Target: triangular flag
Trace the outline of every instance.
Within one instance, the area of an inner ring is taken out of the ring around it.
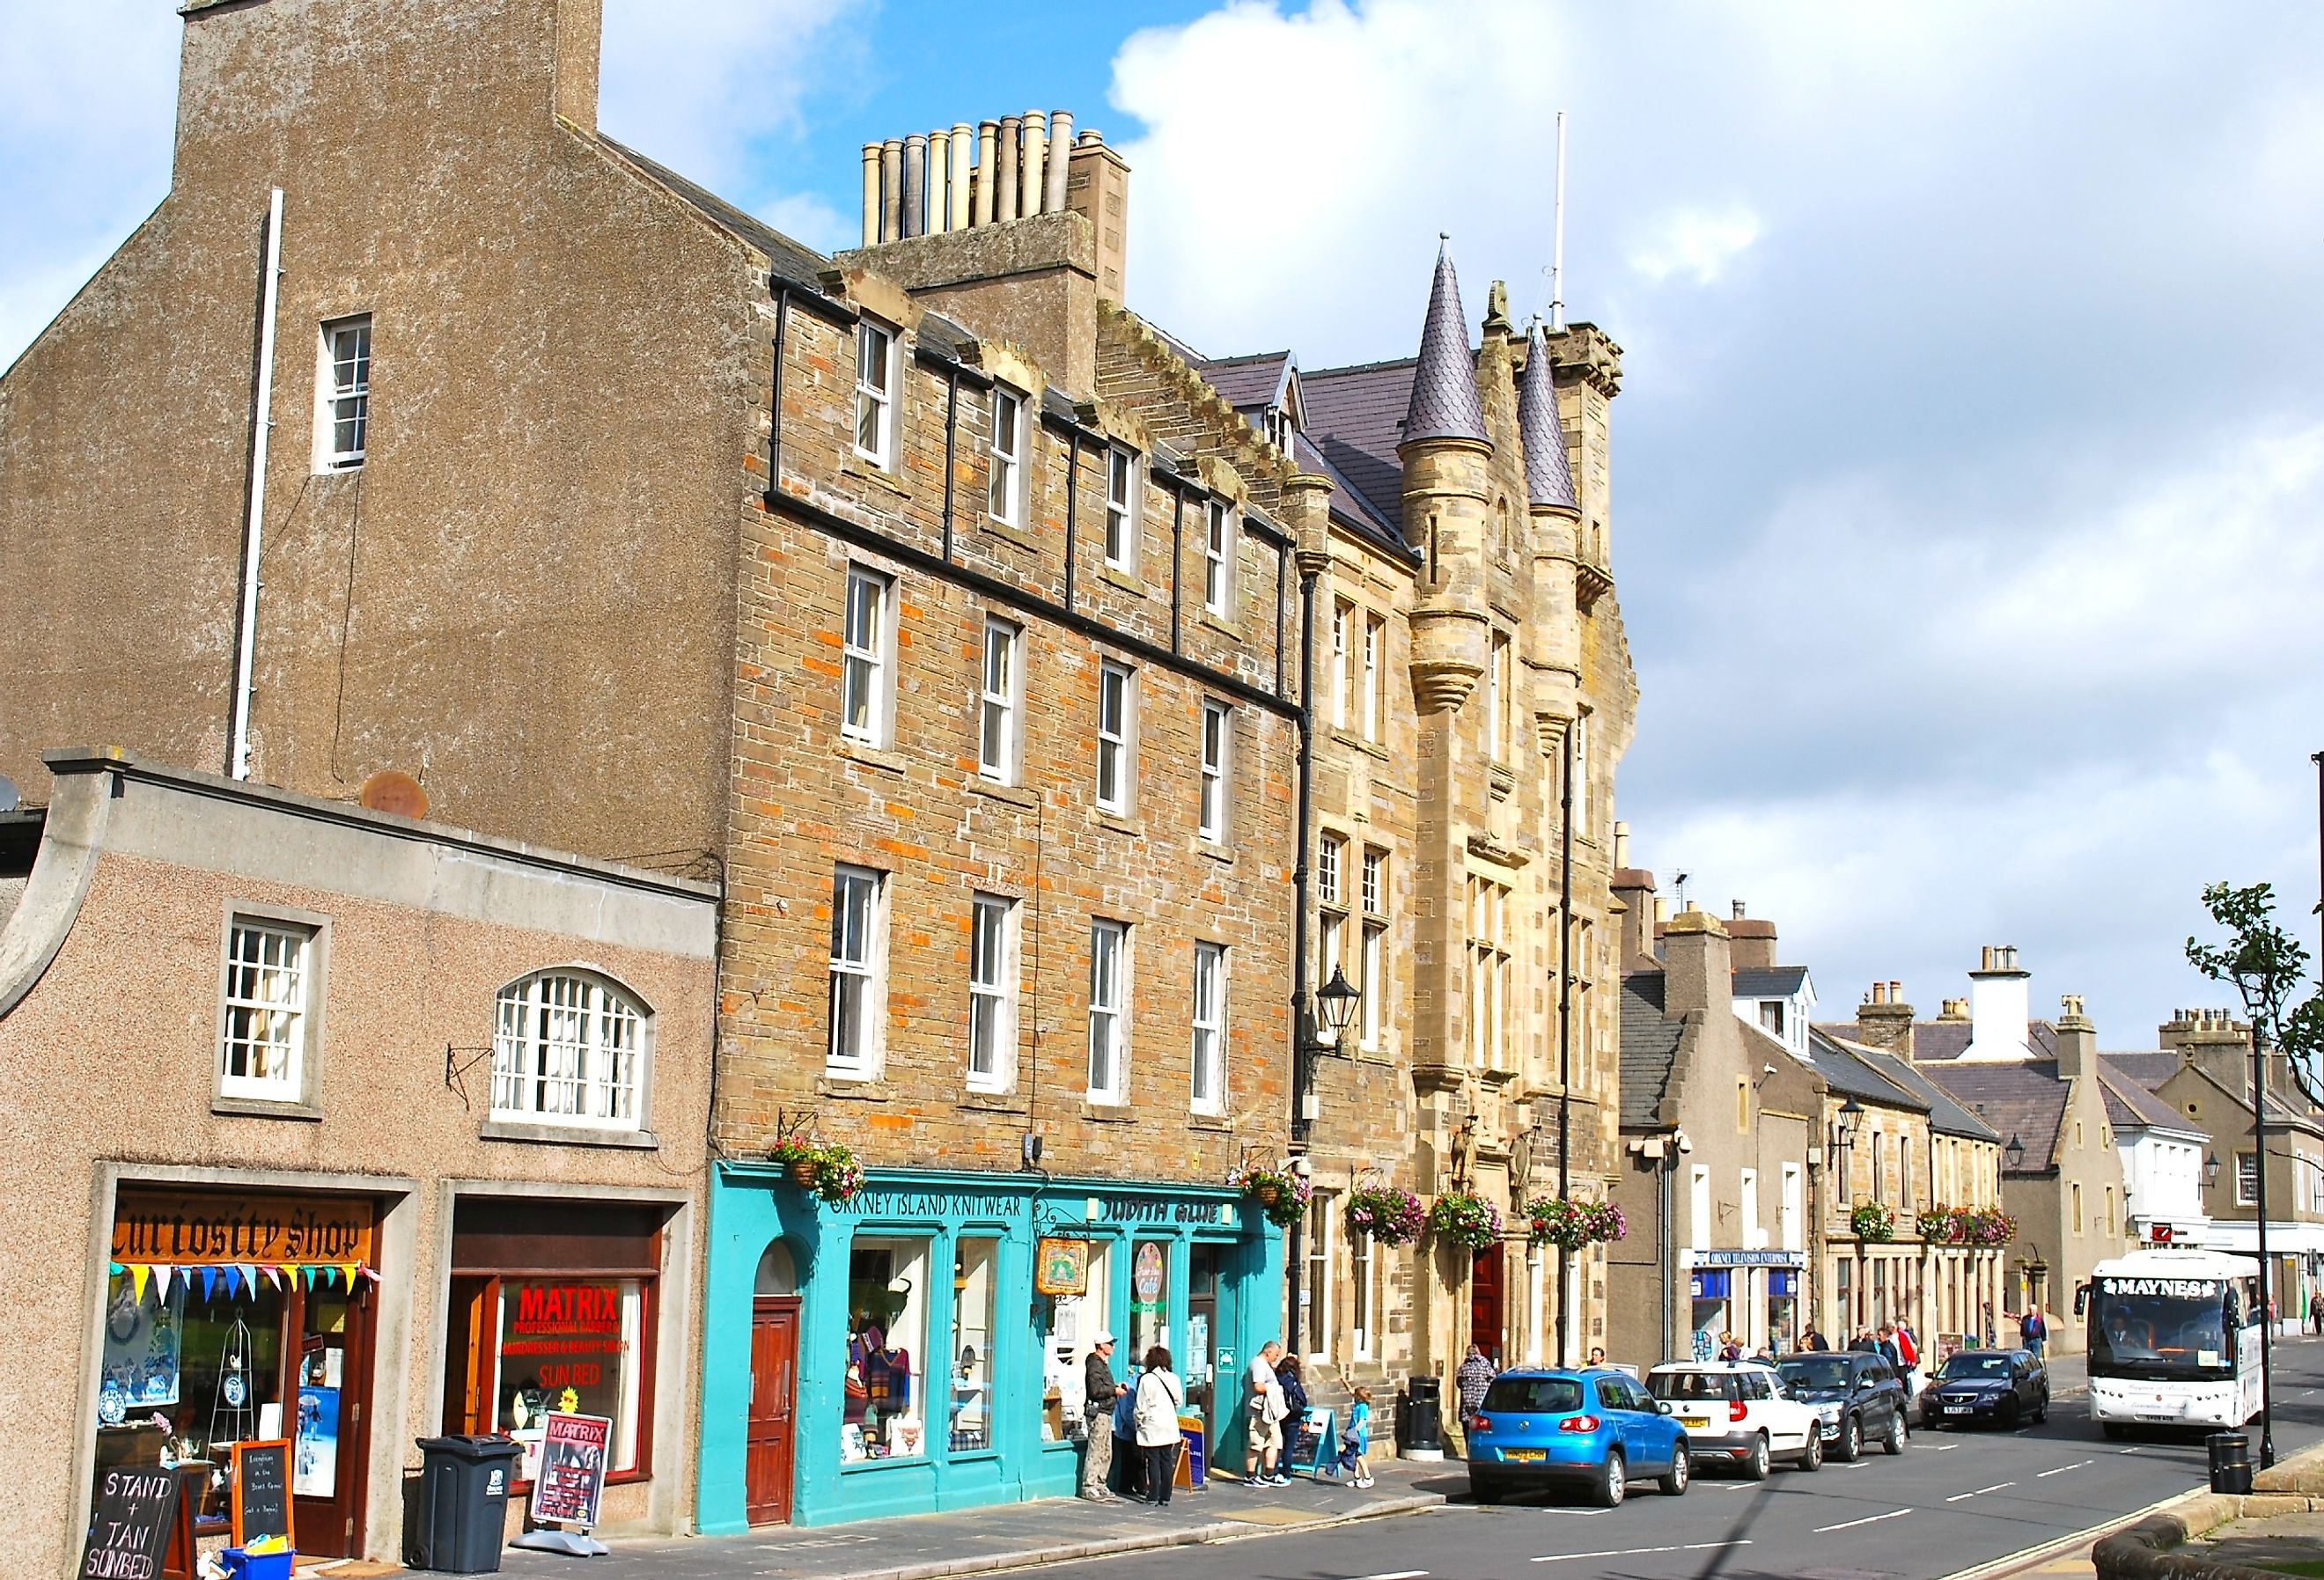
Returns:
[[[304,1288],[310,1289],[314,1287],[316,1270],[312,1264],[301,1264],[298,1270],[300,1282]]]
[[[157,1300],[166,1305],[176,1271],[175,1264],[157,1264],[155,1270],[155,1290]]]
[[[278,1290],[283,1288],[283,1276],[281,1268],[275,1264],[263,1264],[261,1270],[266,1275],[270,1281]]]
[[[120,1276],[127,1272],[124,1264],[117,1261],[109,1262],[109,1273],[114,1276]]]
[[[254,1298],[258,1293],[257,1287],[256,1270],[254,1264],[235,1264],[243,1285]]]
[[[355,1285],[355,1276],[360,1264],[356,1263],[343,1264],[341,1269],[343,1288],[349,1293],[353,1294]]]
[[[132,1263],[129,1270],[137,1300],[142,1304],[152,1276],[152,1268],[148,1264]]]
[[[203,1299],[207,1304],[211,1298],[217,1280],[218,1270],[214,1266],[203,1266],[198,1270],[202,1277],[203,1284]]]

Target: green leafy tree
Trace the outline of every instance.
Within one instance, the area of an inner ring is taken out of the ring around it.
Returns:
[[[2190,935],[2185,947],[2190,963],[2209,979],[2233,985],[2263,1045],[2282,1050],[2310,1101],[2324,1104],[2324,1080],[2319,1080],[2319,1055],[2324,1055],[2324,995],[2312,991],[2306,979],[2310,956],[2305,947],[2276,921],[2273,886],[2265,882],[2241,888],[2216,882],[2202,890],[2202,901],[2213,921],[2229,935],[2226,944],[2208,946]]]

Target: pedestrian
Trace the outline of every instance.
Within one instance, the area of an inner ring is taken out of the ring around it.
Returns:
[[[2309,1325],[2312,1333],[2324,1335],[2324,1297],[2312,1291],[2309,1297],[2308,1308]]]
[[[1602,1346],[1594,1345],[1590,1348],[1588,1365],[1592,1368],[1604,1367],[1607,1363],[1606,1353]]]
[[[1853,1352],[1877,1354],[1878,1344],[1869,1327],[1860,1327],[1849,1347]]]
[[[1801,1339],[1800,1349],[1804,1352],[1829,1352],[1831,1344],[1820,1330],[1811,1324]]]
[[[1110,1331],[1101,1330],[1093,1337],[1084,1365],[1084,1418],[1087,1444],[1078,1495],[1084,1500],[1095,1501],[1116,1501],[1108,1484],[1113,1451],[1112,1417],[1119,1398],[1129,1390],[1115,1378],[1111,1366],[1116,1340]]]
[[[1876,1329],[1875,1352],[1890,1363],[1892,1370],[1901,1368],[1902,1363],[1900,1348],[1895,1340],[1895,1325],[1884,1322]]]
[[[1471,1418],[1478,1413],[1496,1372],[1493,1363],[1485,1358],[1479,1345],[1471,1343],[1467,1348],[1466,1356],[1457,1369],[1455,1381],[1462,1424],[1465,1432]]]
[[[1899,1359],[1899,1375],[1904,1384],[1908,1400],[1917,1398],[1921,1388],[1920,1354],[1916,1338],[1910,1328],[1909,1322],[1901,1320],[1894,1326],[1893,1339]]]
[[[1143,1479],[1148,1489],[1147,1500],[1156,1507],[1168,1506],[1174,1484],[1178,1450],[1184,1439],[1177,1415],[1184,1402],[1184,1386],[1172,1372],[1169,1350],[1157,1344],[1148,1350],[1134,1393],[1134,1432],[1143,1462]]]
[[[1269,1340],[1254,1357],[1247,1374],[1250,1453],[1257,1454],[1257,1470],[1248,1477],[1252,1484],[1288,1485],[1288,1478],[1280,1473],[1279,1457],[1283,1444],[1282,1422],[1287,1411],[1274,1364],[1284,1354],[1281,1342]]]
[[[2019,1327],[2024,1348],[2031,1352],[2037,1360],[2042,1358],[2047,1334],[2046,1322],[2038,1307],[2031,1305],[2020,1319]]]
[[[1286,1435],[1295,1436],[1311,1406],[1311,1400],[1305,1387],[1299,1363],[1296,1355],[1286,1354],[1276,1365],[1277,1381],[1282,1390],[1286,1409]]]
[[[1719,1358],[1722,1363],[1733,1363],[1741,1360],[1744,1353],[1743,1347],[1734,1333],[1729,1331],[1722,1333]]]
[[[1112,1414],[1113,1453],[1120,1473],[1120,1492],[1126,1497],[1139,1497],[1144,1492],[1143,1461],[1137,1440],[1135,1412],[1137,1400],[1133,1391],[1126,1388],[1117,1399]]]
[[[1372,1407],[1370,1388],[1359,1384],[1352,1391],[1352,1400],[1346,1428],[1342,1437],[1338,1468],[1341,1474],[1349,1477],[1349,1484],[1358,1488],[1370,1488],[1374,1483],[1368,1465],[1369,1435]]]

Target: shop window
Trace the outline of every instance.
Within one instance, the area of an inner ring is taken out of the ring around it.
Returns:
[[[956,1244],[954,1273],[954,1324],[948,1445],[953,1453],[980,1451],[991,1446],[992,1414],[997,1406],[992,1372],[993,1344],[997,1323],[997,1276],[998,1240],[991,1238],[962,1238]]]
[[[841,1459],[844,1464],[927,1455],[922,1383],[925,1380],[930,1241],[924,1237],[865,1237],[855,1240],[850,1258],[848,1338],[844,1381]]]
[[[236,913],[228,923],[222,990],[222,1025],[217,1092],[220,1098],[288,1104],[304,1103],[312,1090],[322,933],[321,922]]]
[[[618,1474],[637,1469],[642,1367],[639,1363],[646,1317],[645,1280],[502,1280],[498,1291],[496,1411],[492,1428],[512,1437],[526,1447],[521,1480],[531,1481],[548,1413],[605,1416],[613,1421],[610,1473]]]
[[[493,1116],[498,1120],[539,1121],[617,1130],[636,1130],[641,1123],[646,1012],[637,1002],[604,978],[571,973],[543,973],[503,988],[497,997],[493,1084]]]
[[[1170,1329],[1168,1294],[1169,1248],[1164,1242],[1146,1241],[1136,1243],[1132,1254],[1131,1279],[1131,1347],[1126,1369],[1139,1369],[1149,1347],[1168,1344]]]

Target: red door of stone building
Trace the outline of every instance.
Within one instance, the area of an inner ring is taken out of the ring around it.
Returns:
[[[1503,1247],[1498,1243],[1474,1256],[1471,1291],[1471,1340],[1498,1366],[1503,1364],[1505,1350],[1504,1262]]]
[[[746,1437],[745,1482],[746,1520],[752,1525],[788,1523],[792,1507],[796,1383],[800,1302],[798,1297],[761,1297],[755,1299],[752,1336],[752,1390]]]

